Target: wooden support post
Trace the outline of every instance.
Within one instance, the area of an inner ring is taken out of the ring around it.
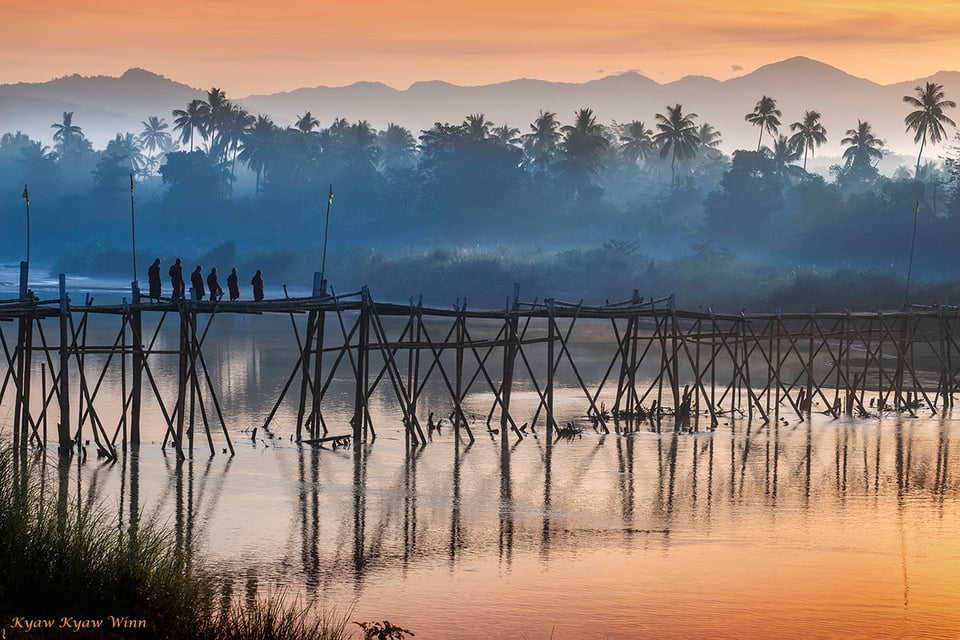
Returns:
[[[743,358],[743,364],[741,368],[741,378],[747,391],[748,401],[748,421],[752,421],[754,406],[749,364],[750,358],[750,353],[747,347],[746,324],[745,314],[741,311],[740,318],[737,323],[737,334],[738,344],[742,344]],[[742,391],[741,393],[741,402],[742,400]]]
[[[711,352],[710,375],[710,400],[711,411],[714,416],[712,422],[711,429],[713,430],[718,426],[719,420],[715,417],[718,413],[716,403],[716,365],[718,353],[717,340],[717,322],[715,314],[711,306],[708,310],[711,321]]]
[[[465,296],[462,306],[458,306],[457,315],[454,320],[456,329],[455,334],[456,345],[455,350],[455,376],[454,385],[455,389],[454,429],[456,440],[460,439],[461,422],[464,415],[462,405],[464,395],[463,386],[463,373],[465,332],[465,314],[467,301]]]
[[[813,313],[811,312],[807,327],[809,332],[808,343],[808,352],[806,374],[806,393],[804,402],[806,403],[805,409],[807,418],[809,421],[812,408],[813,400],[814,376],[813,370],[814,362],[814,325],[816,321]]]
[[[366,438],[368,428],[367,385],[367,378],[369,359],[369,321],[370,307],[369,291],[365,285],[361,293],[361,300],[357,352],[357,363],[355,385],[355,397],[353,423],[353,442],[355,448],[360,447],[361,442]]]
[[[951,355],[952,345],[950,333],[950,321],[948,313],[941,309],[940,312],[940,328],[941,356],[944,379],[943,388],[943,409],[948,409],[952,407],[952,378]]]
[[[408,351],[408,409],[407,413],[410,419],[416,419],[416,410],[419,394],[420,344],[421,339],[422,305],[422,297],[419,306],[413,306],[413,298],[410,299],[409,321],[411,340],[411,345]]]
[[[897,349],[897,358],[894,379],[894,401],[895,409],[900,410],[904,408],[906,403],[903,392],[905,361],[907,352],[908,331],[909,317],[903,314],[900,319],[899,346]]]
[[[501,452],[505,457],[509,451],[508,427],[510,426],[509,409],[513,380],[514,366],[517,350],[518,319],[519,301],[519,283],[514,284],[512,305],[505,310],[506,339],[504,349],[501,403],[500,430],[501,440]]]
[[[315,310],[310,310],[307,315],[307,321],[300,359],[301,367],[301,376],[296,427],[296,441],[302,440],[302,433],[306,411],[308,391],[311,387],[310,380],[311,371],[310,367],[311,349],[313,344],[317,313]]]
[[[699,388],[700,392],[695,392],[695,401],[692,408],[694,415],[693,430],[699,432],[700,403],[703,392],[702,370],[700,365],[701,355],[701,343],[700,336],[702,319],[698,318],[695,323],[693,331],[696,338],[694,372],[695,372],[696,384]],[[696,450],[694,452],[694,462],[697,459]],[[694,496],[697,492],[694,488]]]
[[[886,337],[884,333],[885,324],[882,319],[884,314],[878,312],[878,320],[879,324],[878,329],[878,343],[877,347],[878,351],[877,359],[878,365],[878,394],[877,405],[878,413],[881,417],[886,403],[884,388],[884,382],[885,372],[884,367],[883,348]]]
[[[142,389],[142,377],[145,364],[142,336],[142,314],[139,308],[140,298],[139,288],[134,286],[134,303],[136,308],[130,313],[130,321],[133,351],[132,358],[132,386],[131,391],[132,395],[130,419],[129,425],[130,429],[130,443],[136,447],[140,444],[141,438],[140,428]]]
[[[196,361],[195,346],[197,328],[196,313],[196,304],[190,310],[188,317],[188,331],[185,338],[187,350],[187,368],[186,381],[189,388],[190,395],[189,424],[187,431],[188,450],[192,453],[194,446],[197,396],[196,374],[195,365]]]
[[[21,315],[18,322],[18,347],[19,355],[15,374],[19,384],[19,391],[16,397],[14,419],[14,449],[25,453],[28,437],[28,426],[30,422],[30,383],[32,364],[32,330],[34,318],[35,301],[32,293],[28,287],[28,279],[29,267],[28,262],[24,261],[20,263],[20,281],[19,291],[20,295]]]
[[[325,317],[325,310],[317,310],[316,325],[316,342],[314,360],[314,383],[312,395],[312,412],[313,420],[310,431],[312,438],[321,437],[321,431],[324,438],[327,434],[327,429],[321,412],[322,396],[321,387],[322,365],[322,357],[324,345]]]
[[[69,363],[69,343],[68,339],[69,303],[67,296],[64,274],[59,274],[59,283],[60,305],[59,311],[60,345],[59,351],[60,359],[59,392],[60,406],[60,420],[58,428],[59,446],[59,454],[62,460],[72,454],[72,448],[69,419],[70,410]]]
[[[40,449],[46,450],[47,434],[48,425],[46,404],[47,402],[47,392],[46,381],[47,383],[46,367],[46,363],[41,363],[41,393],[44,400],[44,409],[42,413],[42,437],[38,445]]]
[[[187,350],[191,347],[188,339],[189,323],[187,316],[189,312],[185,303],[181,302],[180,310],[178,368],[178,392],[176,409],[177,421],[174,444],[180,459],[184,458],[182,447],[185,418],[188,377],[188,355]]]
[[[625,355],[628,354],[627,385],[626,389],[627,397],[628,425],[631,431],[639,430],[641,404],[638,396],[637,383],[637,371],[642,355],[638,360],[639,340],[639,319],[635,313],[630,315],[624,336],[625,340]]]
[[[128,430],[127,407],[127,379],[126,362],[127,358],[126,335],[127,326],[130,316],[130,312],[126,302],[126,297],[123,300],[123,311],[119,335],[120,345],[121,385],[121,415],[120,422],[123,431],[122,442],[122,449],[126,452],[129,436]],[[109,361],[113,354],[112,352],[104,369],[109,365]],[[94,392],[99,388],[99,380]]]
[[[671,372],[671,388],[673,399],[673,406],[675,415],[680,408],[681,401],[680,398],[681,394],[679,384],[679,353],[678,330],[675,303],[675,299],[672,294],[669,299],[670,321],[670,345],[672,361],[670,370]]]
[[[622,338],[619,338],[618,328],[616,322],[616,318],[611,319],[615,336],[618,340],[618,351],[614,358],[620,357],[620,369],[618,377],[617,391],[612,409],[612,416],[615,422],[615,430],[620,431],[619,423],[621,414],[629,414],[631,406],[631,401],[635,394],[628,395],[623,410],[620,403],[624,400],[624,394],[630,393],[628,378],[632,380],[630,373],[631,362],[628,357],[631,341],[633,334],[632,330],[635,317],[631,314],[627,319],[627,324]],[[628,417],[627,428],[629,428],[631,423]]]
[[[779,333],[779,329],[782,325],[782,318],[779,310],[777,310],[777,323],[771,323],[770,328],[771,340],[776,333],[775,359],[774,366],[770,368],[775,379],[774,420],[779,420],[779,409],[781,402],[781,395],[782,384],[780,370],[782,366],[781,353],[781,338]]]
[[[556,338],[555,311],[555,298],[549,298],[545,300],[547,312],[548,329],[547,344],[547,369],[546,394],[546,427],[547,447],[551,446],[557,426],[554,415],[554,405],[555,367],[556,359],[554,342]],[[536,425],[531,424],[531,429]]]

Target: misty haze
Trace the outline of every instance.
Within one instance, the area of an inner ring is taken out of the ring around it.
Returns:
[[[953,126],[947,126],[942,140],[927,140],[916,177],[917,146],[903,119],[912,109],[902,101],[927,81],[880,86],[805,58],[793,58],[725,82],[694,76],[662,86],[633,72],[580,85],[523,80],[475,88],[422,82],[403,92],[370,83],[232,100],[217,89],[198,91],[144,71],[132,70],[120,78],[71,78],[0,87],[0,112],[8,130],[0,142],[0,177],[12,232],[2,238],[4,253],[12,258],[23,252],[21,193],[28,184],[33,218],[33,263],[72,277],[131,279],[129,173],[135,174],[139,273],[158,256],[166,270],[175,257],[226,273],[234,266],[245,279],[261,268],[268,289],[308,290],[319,265],[330,184],[335,186],[329,225],[328,280],[341,290],[367,283],[380,298],[403,301],[414,295],[444,306],[465,295],[476,304],[499,305],[517,280],[528,294],[594,301],[622,297],[637,287],[646,295],[677,294],[681,305],[736,308],[878,308],[902,303],[915,213],[918,217],[913,274],[917,301],[941,302],[955,290],[958,197]],[[762,99],[771,101],[775,120],[752,125],[747,117]],[[930,78],[949,97],[954,73]]]
[[[71,638],[97,637],[97,621],[121,619],[126,626],[110,637],[440,640],[956,637],[960,632],[958,589],[960,523],[954,404],[960,385],[960,137],[954,123],[960,75],[950,71],[885,86],[797,56],[725,81],[690,75],[664,85],[632,70],[579,84],[522,79],[477,87],[425,80],[402,90],[371,82],[243,97],[214,86],[200,90],[136,67],[117,77],[72,77],[0,86],[0,292],[0,348],[7,362],[0,390],[0,638],[43,637],[44,622],[69,621]]]

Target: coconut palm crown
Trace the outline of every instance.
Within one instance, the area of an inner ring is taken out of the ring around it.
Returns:
[[[944,113],[944,109],[956,107],[956,103],[950,100],[946,100],[942,85],[928,81],[924,87],[916,86],[916,96],[904,96],[902,100],[917,109],[905,117],[906,130],[915,132],[914,141],[920,143],[915,177],[919,176],[922,153],[928,138],[932,144],[938,143],[946,136],[944,124],[956,126],[955,122]]]

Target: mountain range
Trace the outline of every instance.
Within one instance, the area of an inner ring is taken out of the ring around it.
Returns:
[[[788,133],[788,124],[800,120],[805,110],[820,111],[829,142],[816,152],[818,156],[839,156],[845,131],[856,127],[858,119],[869,121],[875,134],[886,141],[889,150],[905,154],[916,154],[912,133],[905,132],[904,117],[911,109],[902,100],[925,81],[942,83],[948,99],[960,98],[960,72],[942,70],[930,76],[887,85],[856,77],[823,62],[796,56],[725,81],[693,75],[663,85],[634,71],[581,83],[566,83],[524,79],[479,86],[460,86],[440,81],[418,82],[401,91],[376,82],[360,82],[341,87],[317,86],[269,95],[227,96],[253,113],[269,115],[280,126],[289,126],[307,109],[326,127],[337,116],[351,121],[366,120],[380,130],[392,122],[410,128],[414,135],[438,122],[459,123],[469,113],[482,113],[497,125],[507,123],[525,133],[540,111],[554,111],[562,123],[572,123],[576,109],[592,107],[600,123],[642,121],[653,130],[655,113],[663,112],[666,105],[682,104],[685,112],[693,112],[722,132],[724,151],[756,148],[759,131],[743,120],[763,94],[774,98],[783,114],[781,132]],[[73,111],[74,121],[99,149],[118,132],[140,132],[147,117],[155,114],[172,122],[171,110],[184,107],[191,99],[204,97],[206,92],[142,69],[130,69],[119,77],[71,75],[46,82],[0,85],[0,133],[19,130],[47,144],[52,144],[52,123],[61,121],[63,112]],[[944,153],[941,146],[925,156],[930,157]]]

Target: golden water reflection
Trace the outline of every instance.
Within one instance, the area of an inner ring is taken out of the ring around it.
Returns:
[[[956,456],[960,432],[960,415],[833,420],[816,412],[809,422],[752,423],[728,414],[715,432],[604,434],[587,429],[582,438],[548,443],[541,433],[503,449],[480,419],[472,445],[445,425],[424,448],[408,448],[398,413],[379,391],[370,400],[378,438],[355,449],[298,447],[291,439],[296,412],[281,406],[271,433],[251,435],[292,364],[284,345],[271,349],[272,336],[249,339],[240,320],[225,339],[217,376],[223,378],[224,409],[237,456],[208,456],[204,445],[183,461],[162,447],[163,420],[144,425],[145,443],[110,465],[90,459],[49,473],[50,486],[62,486],[78,504],[99,500],[117,513],[117,525],[133,537],[145,518],[168,525],[179,548],[195,561],[211,564],[222,578],[226,597],[242,594],[249,599],[280,585],[330,606],[354,607],[353,620],[388,620],[417,632],[417,638],[804,638],[960,638],[960,500]],[[350,392],[338,393],[335,379],[323,415],[332,433],[349,432]],[[573,387],[557,391],[558,421],[580,419],[584,410]],[[537,396],[519,391],[511,399],[517,414],[533,414]],[[420,409],[445,413],[444,395],[427,388]],[[466,398],[468,415],[485,416],[491,400],[477,393]]]
[[[290,441],[238,441],[236,457],[177,459],[148,446],[114,464],[79,464],[59,476],[85,502],[99,498],[118,505],[118,523],[134,534],[140,518],[158,518],[170,525],[177,545],[189,556],[214,565],[231,594],[263,592],[281,584],[330,605],[355,606],[355,619],[388,619],[416,631],[418,638],[578,638],[953,637],[960,635],[960,491],[950,454],[960,437],[960,423],[949,418],[837,421],[816,417],[812,423],[753,425],[733,422],[710,434],[587,434],[581,439],[546,444],[545,438],[529,439],[505,453],[497,442],[479,440],[471,446],[446,431],[424,448],[405,449],[401,427],[383,428],[377,441],[353,450],[300,448]]]

